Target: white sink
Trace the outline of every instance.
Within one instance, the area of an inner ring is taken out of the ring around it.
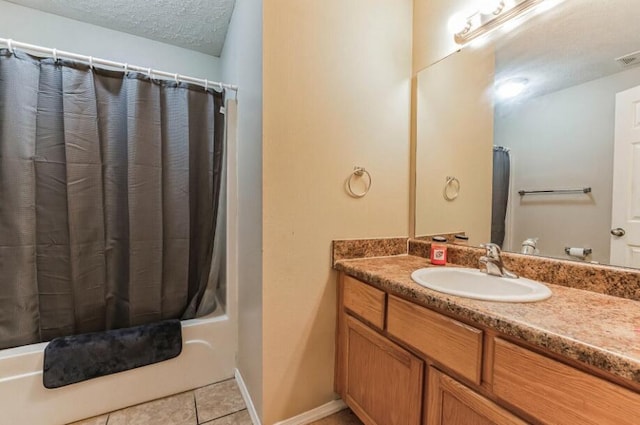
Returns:
[[[462,297],[491,301],[508,302],[530,302],[539,301],[549,298],[552,294],[551,290],[546,286],[538,282],[521,277],[516,279],[487,275],[477,269],[445,267],[441,268],[431,267],[416,270],[411,276],[415,282],[425,287],[441,292]]]

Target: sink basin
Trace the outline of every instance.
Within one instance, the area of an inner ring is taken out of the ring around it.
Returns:
[[[454,268],[450,267],[442,268],[431,267],[415,270],[411,276],[416,283],[433,290],[457,296],[482,300],[504,302],[532,302],[539,301],[549,298],[552,294],[551,290],[546,286],[538,282],[524,278],[513,279],[488,275],[476,269],[466,268]]]

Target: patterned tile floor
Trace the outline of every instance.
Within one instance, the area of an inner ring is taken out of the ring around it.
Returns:
[[[104,415],[76,422],[69,425],[253,425],[235,380],[232,379],[194,390],[130,407]],[[347,409],[315,422],[311,425],[363,425],[350,410]]]
[[[248,425],[252,424],[243,399],[235,381],[231,379],[205,387],[146,403],[130,407],[104,415],[73,423],[72,425],[203,425]]]

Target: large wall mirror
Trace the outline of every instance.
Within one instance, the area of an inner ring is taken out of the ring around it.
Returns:
[[[497,31],[482,45],[471,45],[420,72],[417,81],[416,209],[415,236],[465,232],[473,246],[490,241],[501,244],[504,250],[568,259],[640,268],[640,29],[640,0],[565,0],[550,10],[532,17],[509,31]]]

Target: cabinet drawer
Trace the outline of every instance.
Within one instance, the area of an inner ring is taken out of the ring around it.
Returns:
[[[352,277],[344,275],[344,306],[356,315],[369,322],[380,329],[384,328],[385,304],[385,293]]]
[[[493,388],[495,395],[514,406],[519,408],[546,424],[617,425],[637,425],[640,417],[640,395],[624,388],[508,342],[497,338],[495,344],[493,375]]]
[[[388,333],[415,348],[443,366],[448,368],[474,383],[480,384],[481,378],[482,345],[483,335],[482,331],[427,309],[405,301],[393,296],[389,296],[388,306],[387,327]]]

